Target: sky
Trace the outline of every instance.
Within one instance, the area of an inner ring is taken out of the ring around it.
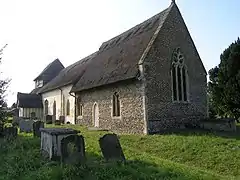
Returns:
[[[0,0],[0,48],[7,43],[8,45],[4,52],[0,69],[0,78],[11,78],[11,81],[6,98],[9,106],[16,101],[17,92],[22,92],[29,93],[34,87],[34,78],[50,63],[57,58],[62,62],[65,67],[73,63],[98,50],[101,44],[104,42],[149,18],[170,6],[171,0],[20,0]],[[239,10],[240,4],[240,0],[175,0],[178,6],[193,39],[205,67],[207,71],[218,64],[220,55],[228,46],[240,36]]]

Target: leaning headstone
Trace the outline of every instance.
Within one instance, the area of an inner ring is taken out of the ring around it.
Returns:
[[[4,128],[4,134],[5,138],[10,139],[16,138],[17,137],[17,133],[18,131],[17,127],[8,127]]]
[[[114,160],[125,161],[125,157],[122,150],[119,140],[116,134],[105,134],[104,136],[99,139],[99,142],[102,153],[104,157],[107,161],[110,160]]]
[[[85,164],[85,148],[84,137],[81,135],[69,135],[61,140],[61,160],[63,163],[72,164]]]
[[[40,128],[44,128],[44,122],[40,121],[35,121],[33,124],[33,133],[34,137],[41,137],[41,135]]]
[[[28,133],[32,132],[33,128],[33,122],[35,121],[31,120],[20,120],[19,122],[20,132],[24,132]]]

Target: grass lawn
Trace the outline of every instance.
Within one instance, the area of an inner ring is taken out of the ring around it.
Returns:
[[[141,135],[121,135],[120,140],[124,153],[128,161],[126,165],[114,163],[105,163],[99,147],[98,140],[105,132],[87,131],[85,128],[77,126],[70,126],[70,127],[81,130],[81,134],[85,137],[86,150],[87,156],[87,163],[86,167],[77,167],[66,165],[61,167],[60,163],[53,163],[43,159],[40,154],[40,140],[32,137],[32,134],[20,134],[18,138],[12,142],[1,140],[0,146],[0,180],[68,180],[77,180],[84,179],[93,180],[97,179],[108,180],[129,179],[133,180],[138,179],[172,179],[179,180],[184,179],[188,180],[207,179],[211,180],[218,179],[240,179],[240,137],[233,136],[229,138],[223,137],[208,133],[186,133],[163,135],[139,136]]]

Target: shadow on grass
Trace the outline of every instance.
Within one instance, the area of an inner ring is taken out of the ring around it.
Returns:
[[[63,165],[59,162],[51,162],[41,157],[40,148],[40,139],[27,135],[28,136],[20,134],[15,140],[9,141],[2,139],[0,141],[1,148],[0,149],[0,179],[8,180],[17,179],[32,180],[36,179],[41,180],[50,180],[85,179],[98,180],[117,179],[184,179],[188,180],[193,179],[201,179],[202,173],[190,173],[181,169],[177,169],[174,167],[161,167],[153,163],[146,162],[136,159],[137,160],[127,161],[125,164],[117,162],[106,162],[103,157],[93,152],[87,150],[86,155],[87,161],[85,166],[80,166]]]
[[[175,169],[175,167],[160,167],[156,164],[143,161],[137,159],[135,160],[128,160],[124,163],[113,161],[106,162],[103,158],[97,154],[90,152],[86,153],[87,158],[87,162],[84,168],[85,171],[83,179],[103,179],[101,180],[110,179],[177,179],[182,179],[187,180],[194,179],[202,179],[202,176],[198,174],[190,174],[189,171],[184,171],[179,169]],[[208,179],[215,179],[212,177]],[[76,176],[75,178],[81,178]]]
[[[176,135],[191,136],[196,135],[201,136],[205,136],[207,135],[220,137],[224,138],[240,140],[240,126],[237,126],[235,132],[231,132],[217,131],[206,130],[198,128],[197,128],[179,129],[169,130],[165,132],[156,133],[156,134],[163,135],[175,134]]]

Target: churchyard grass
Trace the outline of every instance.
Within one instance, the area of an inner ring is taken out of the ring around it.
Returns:
[[[6,141],[1,138],[0,149],[0,180],[11,180],[15,179],[26,180],[55,180],[99,179],[105,180],[118,179],[172,179],[179,180],[184,179],[188,180],[207,179],[211,180],[216,179],[240,179],[240,137],[234,136],[230,138],[217,136],[210,133],[179,133],[164,135],[153,135],[149,136],[135,135],[120,135],[120,140],[123,151],[127,160],[126,164],[115,163],[111,162],[107,163],[103,159],[98,142],[99,138],[108,132],[101,131],[89,131],[85,128],[78,126],[73,126],[69,125],[63,127],[70,127],[80,130],[85,139],[86,148],[87,162],[85,167],[65,165],[55,162],[45,160],[41,157],[40,150],[40,138],[34,138],[32,134],[20,133],[19,137],[13,141]]]

